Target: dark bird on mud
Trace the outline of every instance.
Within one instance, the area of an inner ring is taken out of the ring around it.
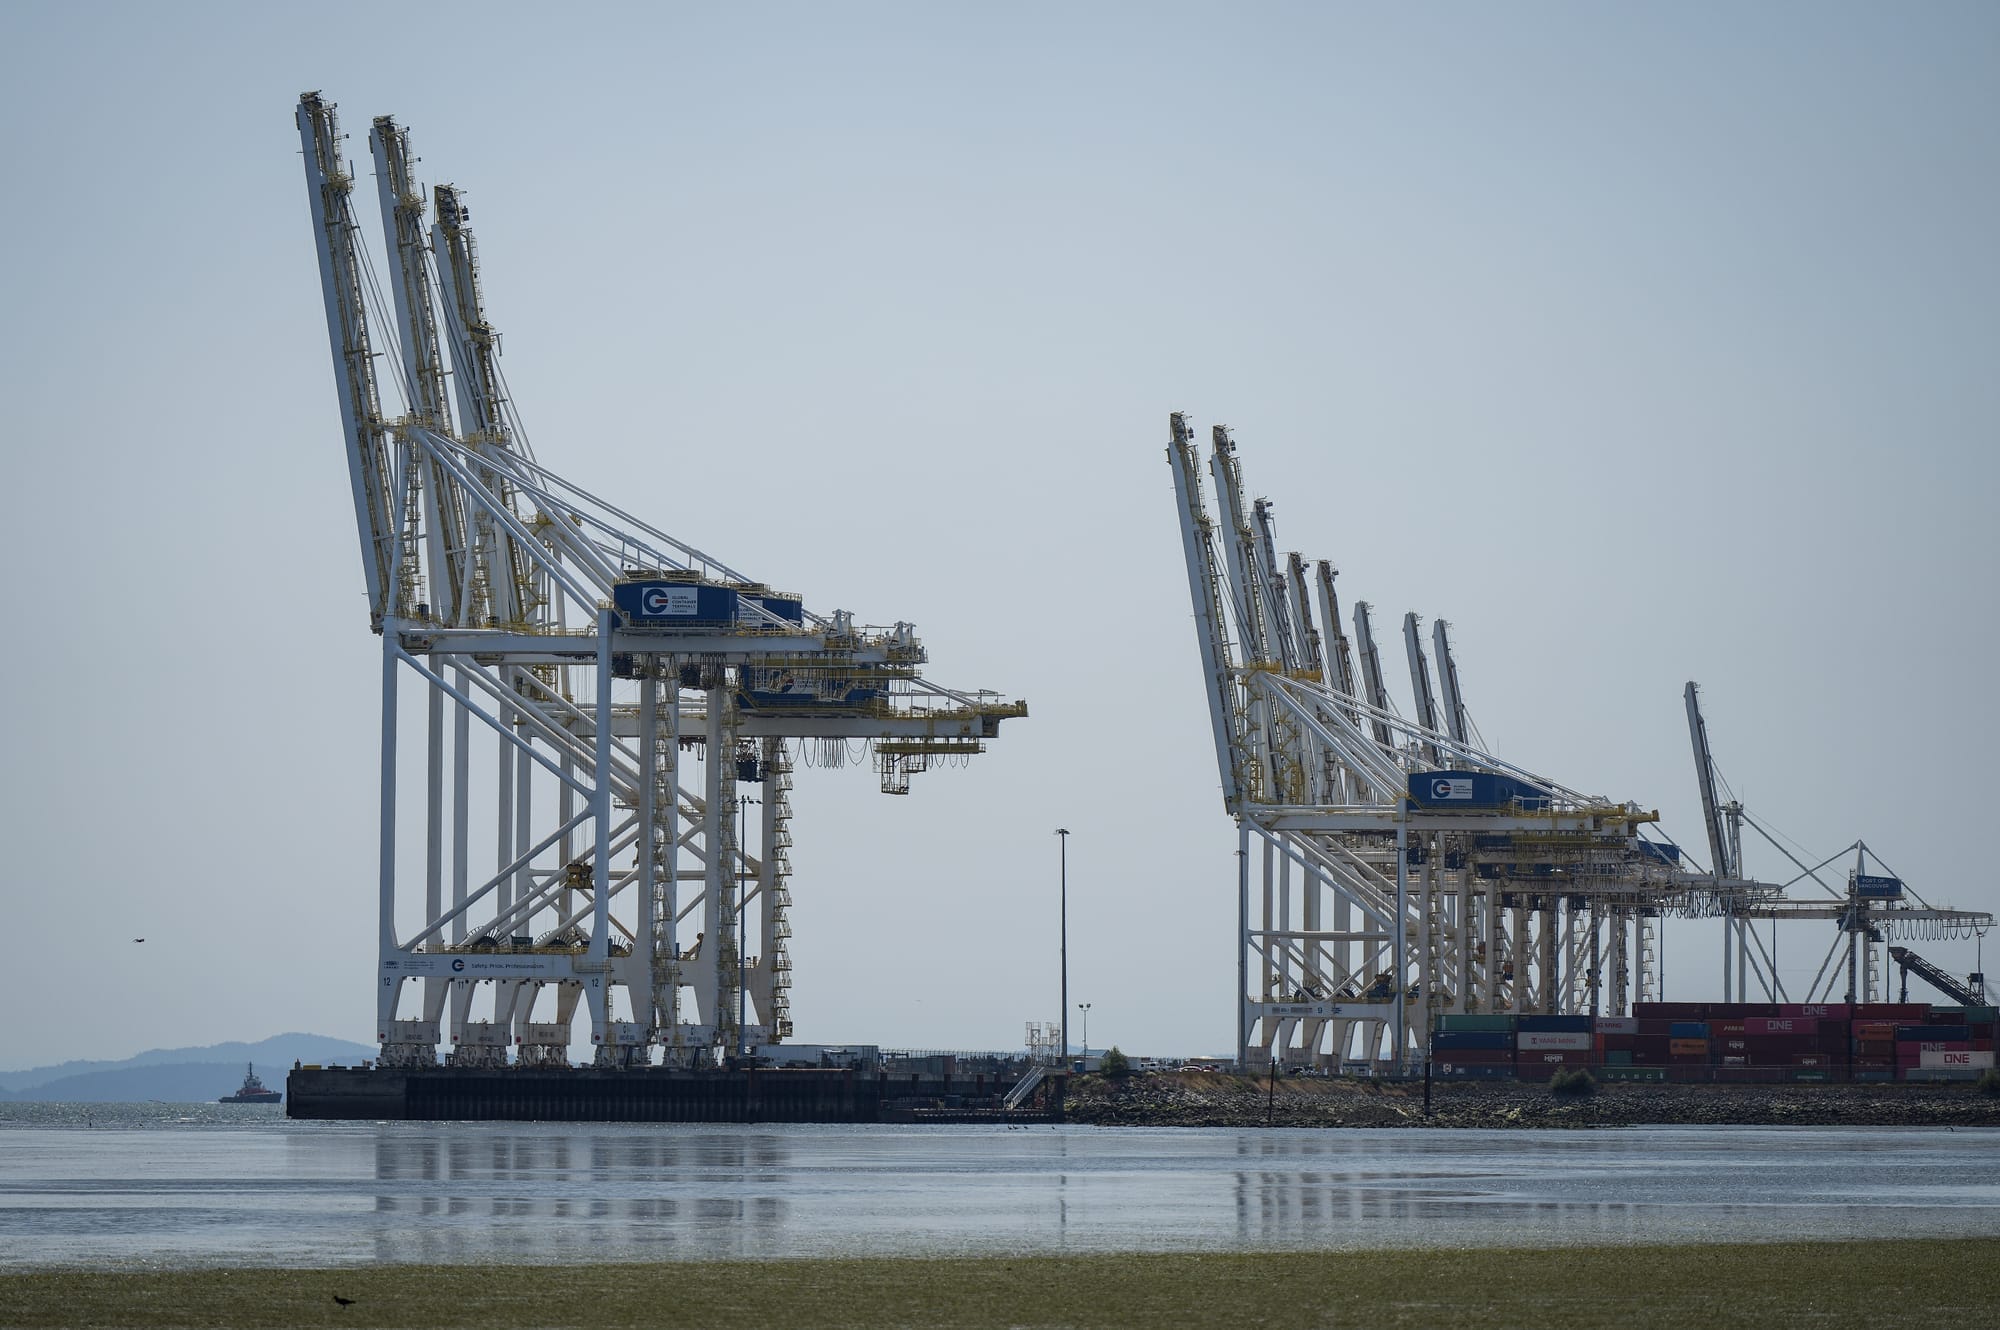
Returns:
[[[344,1297],[338,1294],[333,1294],[332,1296],[335,1303],[343,1307],[353,1305],[355,1300],[350,1298]]]

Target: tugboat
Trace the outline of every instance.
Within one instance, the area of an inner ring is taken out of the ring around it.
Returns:
[[[224,1104],[243,1104],[248,1103],[275,1104],[281,1102],[282,1093],[268,1089],[254,1073],[254,1064],[246,1064],[246,1078],[241,1088],[234,1094],[221,1097],[218,1102]]]

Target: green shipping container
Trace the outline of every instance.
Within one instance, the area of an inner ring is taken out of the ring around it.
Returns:
[[[1438,1026],[1441,1031],[1460,1032],[1511,1032],[1514,1028],[1515,1017],[1510,1014],[1459,1014],[1440,1016]]]
[[[1667,1078],[1665,1067],[1614,1066],[1607,1065],[1600,1069],[1600,1078],[1607,1082],[1665,1082]]]
[[[1609,1050],[1604,1053],[1604,1062],[1606,1066],[1632,1066],[1632,1052],[1625,1050]]]

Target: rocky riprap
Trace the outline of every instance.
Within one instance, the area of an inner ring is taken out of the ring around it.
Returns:
[[[1432,1115],[1425,1117],[1423,1083],[1308,1077],[1279,1077],[1274,1094],[1267,1078],[1213,1073],[1135,1073],[1118,1081],[1093,1074],[1070,1081],[1065,1116],[1072,1123],[1112,1126],[1188,1126],[1577,1128],[1650,1125],[1938,1126],[2000,1127],[2000,1097],[1983,1095],[1971,1084],[1772,1085],[1602,1084],[1591,1097],[1565,1098],[1536,1083],[1437,1081],[1432,1086]]]

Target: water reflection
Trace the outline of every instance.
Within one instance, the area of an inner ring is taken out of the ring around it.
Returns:
[[[1589,1243],[1991,1233],[2000,1211],[2000,1132],[1661,1129],[1582,1133],[1536,1132],[782,1127],[435,1123],[319,1124],[279,1122],[249,1130],[6,1128],[0,1147],[0,1268],[62,1263],[331,1265],[369,1262],[568,1261],[837,1255]]]
[[[502,1131],[482,1138],[438,1138],[384,1125],[374,1138],[374,1260],[437,1263],[494,1260],[541,1262],[682,1257],[745,1257],[781,1254],[789,1202],[769,1191],[780,1182],[790,1154],[781,1138],[767,1134],[692,1137]]]

